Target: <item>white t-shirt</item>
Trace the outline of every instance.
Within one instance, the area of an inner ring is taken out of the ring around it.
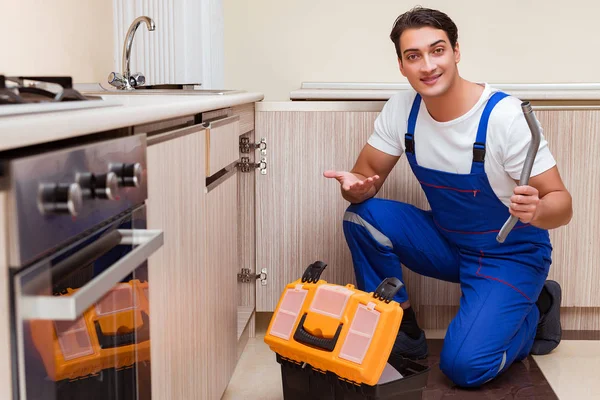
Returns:
[[[425,168],[460,174],[468,174],[471,170],[474,144],[480,119],[488,99],[497,90],[486,84],[484,90],[479,100],[468,112],[456,119],[445,122],[438,122],[431,117],[422,100],[415,128],[415,151],[417,163]],[[531,134],[521,107],[521,100],[510,96],[503,99],[494,107],[489,120],[486,141],[486,150],[484,168],[493,191],[502,202],[508,206],[516,184],[511,177],[519,181],[521,172],[531,140]],[[369,144],[379,150],[394,156],[401,156],[405,150],[405,138],[409,113],[416,93],[413,89],[396,94],[387,101],[382,111],[376,120],[374,132],[368,140]],[[538,175],[553,167],[556,163],[548,147],[543,134],[530,177]]]

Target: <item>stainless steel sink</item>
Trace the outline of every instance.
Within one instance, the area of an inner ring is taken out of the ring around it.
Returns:
[[[107,88],[100,84],[83,84],[81,85],[76,85],[76,89],[85,94],[102,95],[148,95],[152,94],[157,95],[223,95],[239,93],[243,93],[245,91],[239,90],[202,89],[200,84],[167,84],[145,85],[137,86],[130,90],[122,90],[111,87]]]
[[[156,85],[148,85],[138,86],[134,88],[134,91],[144,91],[159,92],[172,91],[178,93],[183,93],[192,92],[195,94],[202,94],[221,95],[225,94],[238,93],[243,92],[239,90],[229,90],[207,89],[202,89],[200,84],[158,84]]]
[[[135,87],[135,90],[205,90],[201,88],[201,84],[193,83],[189,84],[167,84],[145,85]]]

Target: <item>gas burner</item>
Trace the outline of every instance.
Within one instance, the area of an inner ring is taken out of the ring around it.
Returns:
[[[73,88],[72,77],[12,77],[0,75],[0,105],[9,104],[53,103],[72,101],[82,101],[94,99],[99,99],[99,97],[91,96],[84,96]]]
[[[36,114],[52,112],[98,108],[119,106],[123,105],[116,99],[105,99],[101,96],[84,95],[73,88],[73,82],[71,77],[55,77],[21,76],[17,77],[0,75],[0,118],[28,114]]]

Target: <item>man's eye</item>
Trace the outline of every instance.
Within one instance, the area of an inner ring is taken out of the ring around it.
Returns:
[[[417,56],[416,54],[411,54],[407,56],[407,59],[413,61],[411,60],[416,60]]]
[[[434,53],[437,54],[442,54],[444,50],[443,48],[438,48],[434,50]]]

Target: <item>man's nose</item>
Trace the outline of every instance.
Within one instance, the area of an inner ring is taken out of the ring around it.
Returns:
[[[423,62],[421,66],[421,71],[426,73],[430,73],[434,71],[437,67],[437,66],[433,59],[427,55],[426,54],[423,58]]]

